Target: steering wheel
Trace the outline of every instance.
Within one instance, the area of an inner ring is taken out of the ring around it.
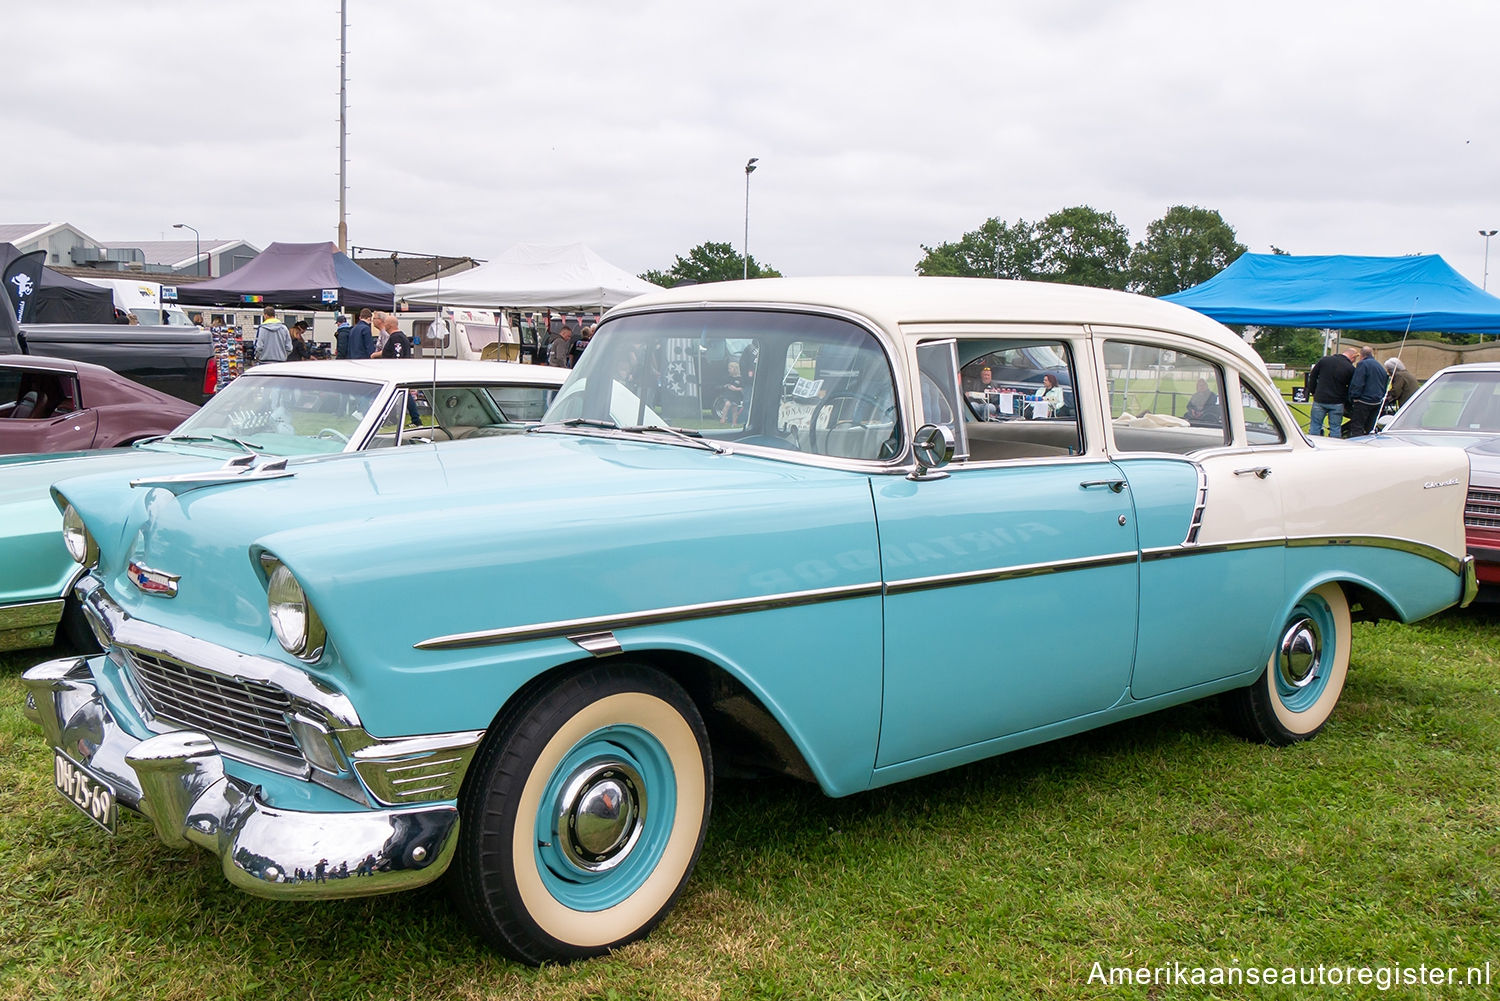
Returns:
[[[824,450],[819,447],[816,436],[819,417],[824,409],[831,407],[837,402],[847,400],[869,406],[869,416],[872,420],[877,412],[883,408],[881,402],[866,394],[849,391],[833,393],[819,402],[814,408],[810,416],[808,432],[808,441],[809,451],[818,454],[824,454]],[[855,423],[852,419],[849,423]]]
[[[347,444],[349,440],[348,436],[336,429],[325,427],[318,432],[314,437],[320,439],[334,439],[342,443]]]

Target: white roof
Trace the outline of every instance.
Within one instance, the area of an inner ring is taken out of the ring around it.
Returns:
[[[910,324],[987,322],[1122,326],[1174,332],[1199,339],[1236,354],[1263,371],[1265,365],[1256,353],[1224,326],[1191,309],[1148,297],[1122,292],[1064,284],[972,278],[889,276],[875,277],[777,278],[703,284],[659,291],[630,300],[624,308],[674,304],[791,304],[838,310],[863,316],[895,335]]]
[[[568,370],[555,367],[495,361],[469,361],[445,359],[413,358],[409,359],[370,359],[284,362],[258,365],[248,370],[245,375],[261,376],[269,375],[353,380],[384,383],[417,384],[432,381],[435,373],[438,381],[447,383],[466,382],[489,384],[561,385],[568,375]]]
[[[640,294],[655,291],[658,287],[604,260],[583,243],[561,245],[518,244],[481,266],[440,280],[396,285],[396,296],[411,303],[490,307],[536,307],[577,308],[610,307]]]

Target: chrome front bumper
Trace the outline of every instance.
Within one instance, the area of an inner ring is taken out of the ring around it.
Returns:
[[[141,741],[118,725],[85,659],[65,658],[40,664],[24,673],[26,715],[41,726],[50,744],[111,783],[119,803],[150,818],[161,841],[171,846],[198,845],[218,856],[225,876],[233,885],[258,896],[291,899],[354,897],[404,890],[431,882],[445,871],[456,848],[457,810],[451,805],[331,812],[296,811],[270,806],[261,799],[258,787],[225,773],[224,759],[209,736],[193,730],[171,731]]]

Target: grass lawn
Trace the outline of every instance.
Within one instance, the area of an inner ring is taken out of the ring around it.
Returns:
[[[51,790],[51,754],[22,713],[18,671],[48,652],[0,657],[0,998],[314,998],[531,999],[1369,997],[1495,997],[1496,987],[1361,987],[1110,987],[1088,981],[1095,962],[1108,966],[1440,965],[1500,967],[1500,619],[1494,611],[1463,610],[1415,625],[1357,626],[1349,682],[1334,720],[1317,740],[1288,750],[1267,749],[1229,736],[1211,704],[1194,705],[898,786],[835,801],[791,780],[721,781],[703,858],[676,910],[650,938],[603,960],[537,971],[502,961],[475,942],[437,889],[363,901],[288,904],[261,901],[231,890],[206,852],[161,846],[145,820],[124,812],[118,838],[94,829]]]

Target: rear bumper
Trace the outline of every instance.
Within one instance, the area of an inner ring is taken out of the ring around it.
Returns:
[[[64,609],[63,599],[54,599],[34,602],[0,606],[0,651],[44,647],[52,644]]]
[[[445,871],[456,847],[457,808],[450,804],[340,812],[299,811],[270,806],[260,798],[257,787],[225,773],[224,759],[209,736],[193,730],[172,731],[139,740],[119,725],[100,693],[87,660],[68,657],[39,664],[23,674],[27,716],[41,726],[50,744],[111,783],[120,804],[150,818],[161,841],[170,845],[197,845],[216,855],[230,883],[257,896],[293,899],[353,897],[395,892],[429,883]]]

